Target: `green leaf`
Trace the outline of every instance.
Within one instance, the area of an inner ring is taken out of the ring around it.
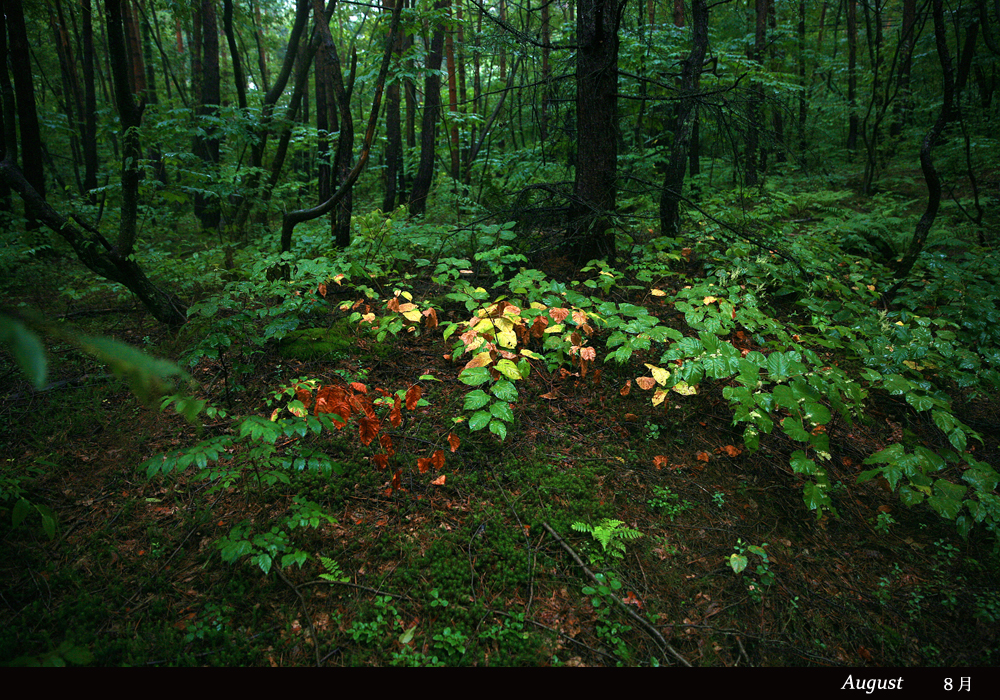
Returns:
[[[496,418],[507,422],[511,422],[514,420],[514,416],[508,403],[500,401],[498,401],[491,404],[490,409],[491,414]]]
[[[505,439],[507,432],[506,424],[500,420],[492,420],[489,424],[490,431],[498,436],[501,440]]]
[[[933,495],[928,498],[928,503],[939,515],[953,521],[962,509],[962,500],[967,490],[967,487],[955,484],[939,478],[934,484]]]
[[[505,358],[499,360],[496,364],[496,369],[502,374],[512,380],[519,381],[522,377],[519,367],[510,360]]]
[[[492,415],[488,411],[480,410],[473,414],[473,415],[469,420],[469,427],[471,431],[477,431],[486,427],[492,419]]]
[[[35,388],[40,389],[44,387],[47,371],[47,364],[44,349],[37,335],[31,331],[20,322],[8,316],[0,314],[0,345],[6,345],[9,349],[17,364]]]
[[[459,375],[459,380],[468,385],[473,386],[480,385],[491,380],[491,376],[487,367],[475,367],[462,370]]]
[[[17,501],[13,509],[12,516],[12,525],[15,529],[23,522],[30,512],[31,508],[30,502],[22,498]]]
[[[490,402],[490,396],[481,390],[477,389],[466,395],[463,409],[467,411],[474,411],[481,408]]]
[[[509,402],[516,402],[518,398],[518,393],[516,387],[510,382],[506,380],[500,380],[492,387],[491,392],[498,400]]]
[[[729,559],[729,563],[734,572],[738,574],[742,572],[746,568],[748,561],[747,557],[739,554],[733,553]]]

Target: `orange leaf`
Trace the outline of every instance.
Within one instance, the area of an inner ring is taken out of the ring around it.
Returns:
[[[327,294],[327,288],[325,283],[320,283],[317,288],[318,293],[325,298],[326,294]]]
[[[600,383],[600,381],[602,370],[599,369],[594,371],[592,378],[592,380],[595,385]]]
[[[592,347],[585,347],[580,349],[580,356],[583,360],[590,361],[594,361],[596,358],[596,350]]]
[[[435,470],[440,470],[444,465],[445,458],[443,450],[438,449],[434,452],[431,457],[431,463]]]
[[[400,305],[398,297],[394,297],[387,301],[387,307],[390,311],[399,312],[400,308],[399,309]]]
[[[358,392],[365,394],[367,393],[367,388],[365,384],[358,382],[352,382],[350,385],[351,388]]]
[[[446,475],[442,475],[430,482],[433,485],[444,486],[446,479]]]
[[[381,446],[391,458],[395,453],[391,437],[387,434],[383,434],[379,436],[379,443]]]
[[[643,607],[642,602],[637,598],[633,592],[629,591],[626,596],[622,598],[622,603],[634,605],[641,610]]]
[[[702,461],[707,462],[710,460],[710,455],[706,452],[702,451],[697,453],[696,458],[698,461]]]
[[[730,457],[736,457],[742,453],[742,449],[737,447],[733,445],[728,445],[718,448],[717,452],[724,453]]]
[[[400,467],[394,474],[392,478],[391,484],[391,488],[397,490],[401,488],[401,476],[402,470]]]
[[[625,420],[629,422],[635,422],[639,420],[638,416],[636,414],[632,413],[626,413],[625,416]]]
[[[630,392],[632,380],[630,379],[625,384],[620,391],[620,395],[623,397],[628,396]]]
[[[439,323],[436,311],[434,308],[430,308],[423,311],[422,313],[425,318],[425,323],[428,328],[432,329],[437,327]]]
[[[411,411],[415,409],[422,394],[422,388],[418,385],[413,385],[407,390],[405,399],[406,403],[406,408]]]
[[[375,438],[379,431],[379,424],[377,420],[368,416],[364,416],[358,420],[359,428],[359,437],[363,445],[368,446]]]
[[[551,392],[547,392],[546,394],[540,395],[540,399],[541,398],[548,400],[555,400],[559,398],[557,392],[553,391]]]
[[[667,457],[663,456],[654,456],[653,462],[656,469],[661,469],[669,464]]]
[[[545,330],[548,324],[548,319],[540,316],[534,319],[531,328],[531,335],[536,338],[542,338]]]
[[[640,388],[644,390],[649,390],[653,389],[656,385],[656,380],[652,377],[638,377],[635,381]]]
[[[375,464],[379,470],[383,470],[387,468],[388,464],[388,460],[389,456],[384,453],[379,453],[372,456],[372,460]]]
[[[418,456],[417,463],[418,471],[422,474],[427,472],[431,465],[431,458],[419,458]]]
[[[549,313],[550,317],[557,323],[561,323],[570,315],[570,311],[565,309],[559,308],[550,308]]]
[[[453,433],[449,433],[448,438],[447,437],[452,452],[456,452],[460,444],[460,439]]]
[[[397,395],[394,400],[393,406],[390,412],[389,418],[390,422],[393,427],[399,427],[402,419],[401,412],[401,398]]]

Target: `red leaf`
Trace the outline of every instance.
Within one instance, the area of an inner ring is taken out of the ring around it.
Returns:
[[[630,392],[632,380],[630,378],[619,392],[622,397],[628,396]]]
[[[661,469],[669,464],[667,457],[663,456],[654,456],[653,460],[655,468]]]
[[[353,382],[349,384],[351,388],[360,393],[365,394],[367,393],[367,388],[365,384],[358,382]]]
[[[449,433],[448,440],[449,444],[451,448],[451,452],[456,452],[460,444],[459,438],[453,433]]]
[[[435,470],[440,470],[444,465],[445,458],[443,450],[438,449],[434,452],[431,457],[431,463]]]
[[[697,453],[696,458],[698,461],[702,461],[707,462],[710,460],[710,455],[706,452],[702,451]]]
[[[372,456],[372,460],[376,466],[379,470],[383,470],[387,469],[389,456],[384,453],[379,453]]]
[[[391,424],[394,428],[399,426],[402,420],[401,411],[401,398],[397,395],[394,400],[393,407],[390,412],[389,419]]]
[[[359,437],[363,445],[368,446],[375,438],[379,431],[379,425],[378,421],[368,416],[364,416],[358,421],[359,427]]]
[[[431,458],[417,458],[417,464],[418,470],[420,474],[426,473],[429,469],[431,465]]]
[[[422,388],[418,385],[413,385],[406,391],[406,408],[411,411],[415,409],[422,394]]]
[[[383,434],[379,436],[379,443],[388,455],[391,458],[395,453],[391,437],[387,434]]]

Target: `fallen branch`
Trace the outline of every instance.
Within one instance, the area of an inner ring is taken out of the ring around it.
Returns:
[[[684,665],[691,668],[690,663],[671,646],[657,629],[647,620],[636,613],[610,591],[606,594],[617,603],[625,613],[646,630],[660,646],[662,650],[666,650]],[[601,583],[585,564],[571,546],[549,526],[546,521],[541,524],[569,554],[591,580],[597,585],[601,585]]]

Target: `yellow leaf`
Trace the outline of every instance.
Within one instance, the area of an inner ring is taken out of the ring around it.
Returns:
[[[657,288],[653,288],[650,293],[654,296],[660,297],[662,296],[666,296],[666,292],[663,291]]]
[[[645,366],[651,370],[651,373],[655,381],[661,386],[665,386],[666,382],[670,375],[670,372],[662,368],[646,363]]]
[[[711,296],[706,296],[703,300],[703,305],[708,305],[717,301],[718,301],[717,297]]]
[[[504,329],[499,332],[496,337],[497,343],[503,347],[514,349],[517,345],[517,339],[516,332],[511,328]]]
[[[663,403],[668,395],[667,391],[663,389],[657,388],[652,398],[652,406],[658,406]]]
[[[693,395],[697,394],[697,386],[692,386],[683,381],[679,381],[676,385],[672,387],[672,390],[679,394],[684,395]]]
[[[402,312],[402,315],[408,320],[412,322],[417,323],[421,321],[422,317],[420,310],[415,307],[415,306],[411,304],[407,304],[407,306],[413,306],[413,309]]]

